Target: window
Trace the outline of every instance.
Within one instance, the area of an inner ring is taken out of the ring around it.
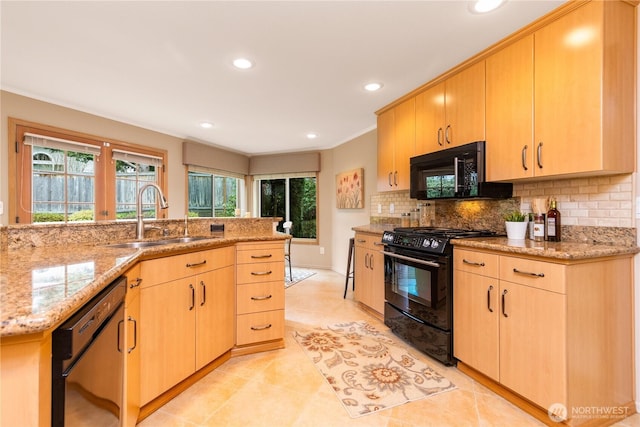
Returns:
[[[15,190],[11,196],[16,201],[11,206],[12,223],[66,222],[126,219],[135,219],[137,190],[151,181],[163,187],[164,175],[163,167],[165,156],[164,152],[115,141],[107,141],[86,135],[39,125],[28,124],[10,118],[10,138],[15,138],[15,150],[10,153],[10,176],[15,177],[12,186]],[[143,210],[145,217],[156,217],[157,210],[155,192],[144,193]]]
[[[298,174],[294,176],[282,176],[256,177],[256,181],[259,211],[259,217],[283,217],[277,227],[278,231],[284,231],[282,224],[286,221],[293,221],[292,234],[295,238],[308,239],[317,239],[317,179],[316,175]]]
[[[190,167],[188,173],[188,211],[190,216],[205,217],[231,217],[244,215],[245,203],[244,179],[236,176],[230,176],[226,174]]]

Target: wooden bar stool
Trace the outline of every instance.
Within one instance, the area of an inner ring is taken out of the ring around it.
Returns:
[[[347,267],[346,274],[345,287],[343,299],[345,300],[348,288],[348,284],[350,277],[352,280],[352,290],[355,290],[355,279],[354,275],[355,265],[354,253],[355,249],[354,244],[354,238],[352,237],[349,241],[349,245]]]

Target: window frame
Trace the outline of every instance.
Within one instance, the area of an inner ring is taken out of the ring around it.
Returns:
[[[212,212],[213,216],[209,217],[198,217],[203,218],[230,218],[228,217],[219,217],[215,216],[215,177],[219,177],[235,179],[237,180],[236,193],[237,191],[236,209],[240,210],[239,216],[243,216],[247,211],[247,200],[246,177],[240,174],[199,166],[191,165],[187,165],[185,176],[186,196],[185,207],[185,211],[189,213],[189,201],[190,197],[189,190],[189,176],[190,172],[205,174],[210,174],[212,177]]]
[[[95,207],[93,222],[116,220],[116,173],[112,158],[112,151],[117,150],[138,153],[143,156],[158,157],[162,159],[162,166],[157,168],[157,177],[156,183],[167,197],[167,176],[166,172],[167,152],[164,150],[92,135],[75,131],[9,117],[8,122],[8,137],[14,144],[9,143],[9,197],[11,202],[8,210],[10,224],[38,224],[33,222],[32,211],[32,147],[23,143],[25,133],[29,133],[71,141],[100,147],[101,153],[95,161],[95,182],[94,195]],[[166,213],[156,206],[157,219],[166,218]],[[77,223],[66,220],[55,224]]]
[[[298,237],[294,235],[292,240],[298,243],[307,243],[311,244],[319,242],[319,226],[320,222],[319,197],[319,172],[294,172],[296,173],[272,174],[256,175],[252,176],[253,184],[253,204],[256,217],[261,217],[261,180],[266,180],[285,179],[285,216],[281,222],[291,221],[290,210],[290,193],[289,180],[297,178],[315,178],[316,182],[315,200],[316,214],[315,220],[316,224],[316,238]]]

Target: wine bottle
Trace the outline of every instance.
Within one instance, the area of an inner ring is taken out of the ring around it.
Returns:
[[[561,215],[557,208],[557,203],[555,199],[550,200],[550,207],[547,213],[547,241],[557,242],[561,241]]]

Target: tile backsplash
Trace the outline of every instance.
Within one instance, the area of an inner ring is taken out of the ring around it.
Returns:
[[[502,200],[457,200],[421,201],[409,198],[409,191],[403,191],[371,194],[370,209],[371,223],[391,222],[400,224],[400,214],[417,207],[421,209],[420,224],[461,228],[487,229],[504,233],[503,215],[507,212],[517,209],[527,212],[532,212],[533,199],[553,197],[557,200],[558,210],[562,213],[563,241],[585,241],[602,242],[604,236],[608,240],[616,236],[617,243],[635,245],[636,230],[634,226],[633,182],[631,174],[518,183],[514,183],[513,198]]]

